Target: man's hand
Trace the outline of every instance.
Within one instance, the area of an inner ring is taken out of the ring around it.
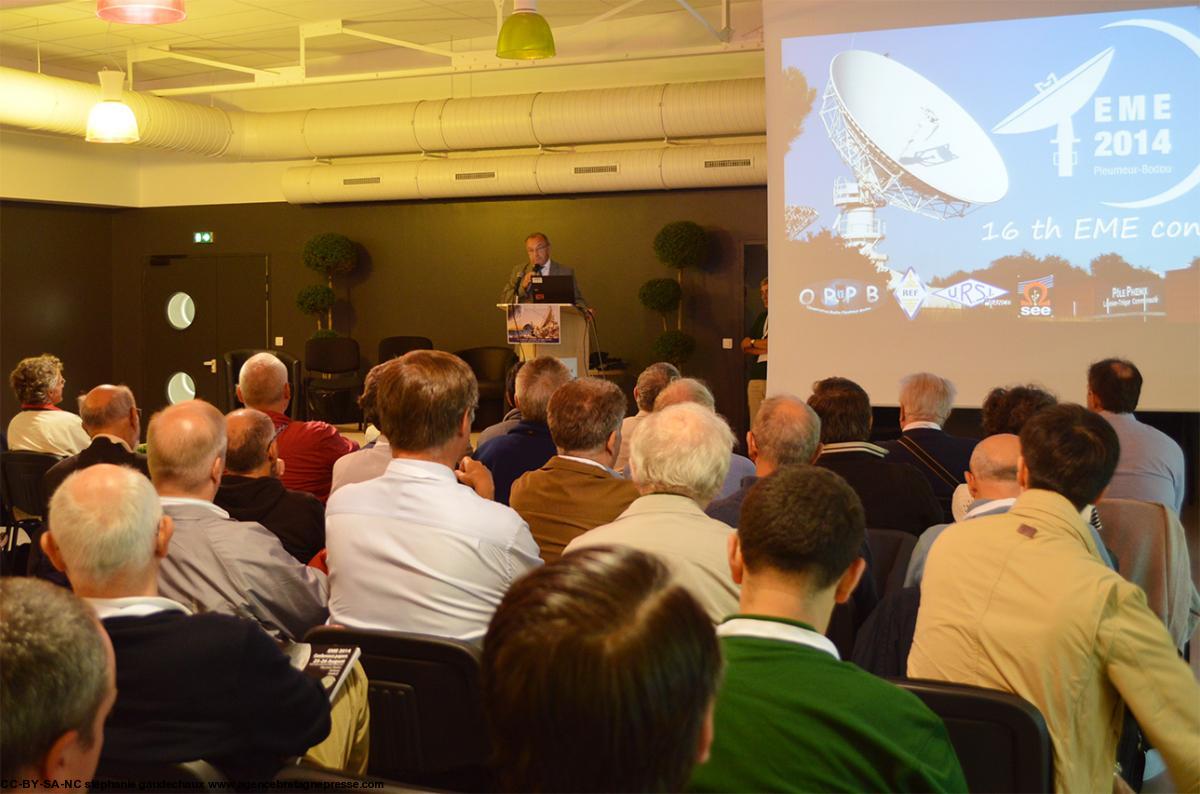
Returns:
[[[531,269],[526,271],[526,272],[522,279],[520,287],[520,292],[525,292],[530,286],[534,271]]]
[[[465,456],[459,463],[459,467],[455,473],[460,483],[472,488],[481,497],[488,500],[494,500],[494,482],[490,470],[481,462]]]

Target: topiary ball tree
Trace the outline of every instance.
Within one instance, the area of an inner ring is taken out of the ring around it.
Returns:
[[[333,233],[324,233],[312,237],[304,246],[302,257],[305,266],[324,275],[330,284],[334,276],[346,274],[353,271],[357,264],[358,252],[354,243],[344,235]]]
[[[699,224],[689,221],[677,221],[664,226],[656,236],[653,244],[656,255],[660,261],[669,266],[680,269],[699,265],[707,259],[711,246],[709,234]]]
[[[697,343],[693,336],[680,330],[667,330],[655,340],[652,349],[652,354],[655,360],[666,361],[680,367],[693,355]]]
[[[305,314],[316,316],[316,327],[321,330],[321,317],[327,315],[331,311],[336,299],[333,289],[325,285],[311,285],[301,289],[296,298],[296,306]]]
[[[678,282],[672,279],[661,278],[647,280],[639,290],[638,296],[642,306],[661,314],[665,331],[668,314],[678,309],[682,299],[682,289]]]

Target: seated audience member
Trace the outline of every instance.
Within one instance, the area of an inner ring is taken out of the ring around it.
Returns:
[[[691,789],[699,791],[823,791],[966,792],[966,781],[943,723],[915,696],[840,659],[836,649],[824,634],[835,603],[846,602],[866,568],[858,552],[865,536],[863,511],[859,499],[845,481],[830,471],[807,465],[789,465],[756,483],[746,498],[738,531],[729,540],[729,562],[733,578],[741,584],[740,612],[717,626],[726,667],[716,706],[712,752],[708,763],[695,769]]]
[[[239,409],[225,416],[228,441],[225,470],[213,503],[227,511],[234,520],[259,523],[279,538],[285,550],[301,563],[306,563],[324,548],[324,506],[312,494],[287,489],[279,479],[285,464],[279,459],[274,425],[267,415],[254,409]]]
[[[1033,384],[1008,387],[998,387],[991,390],[985,398],[981,411],[981,422],[984,437],[1004,433],[1018,435],[1027,420],[1040,410],[1057,404],[1057,397]]]
[[[383,474],[391,460],[391,451],[386,437],[381,431],[374,441],[360,449],[338,458],[333,464],[330,494],[343,485],[372,479]],[[379,422],[376,400],[378,376],[395,358],[372,367],[364,379],[364,391],[357,400],[365,423],[378,428]]]
[[[712,706],[722,665],[716,639],[704,610],[656,558],[630,549],[599,547],[573,553],[519,579],[507,593],[492,620],[483,647],[482,686],[486,718],[501,791],[572,792],[681,792],[695,763],[705,760],[712,737]]]
[[[961,485],[977,440],[949,435],[942,428],[952,411],[957,389],[952,382],[931,373],[916,373],[902,379],[899,400],[900,422],[903,434],[896,440],[883,442],[879,445],[889,451],[888,462],[911,464],[925,476],[942,508],[944,521],[953,521],[950,505],[955,488]]]
[[[738,523],[744,499],[756,482],[772,474],[782,466],[813,463],[820,452],[821,420],[807,403],[792,395],[778,395],[763,401],[747,436],[747,447],[755,466],[755,475],[743,479],[741,488],[731,496],[712,502],[706,510],[706,514],[736,528]],[[879,600],[873,580],[869,575],[872,564],[871,550],[864,536],[859,552],[867,564],[867,572],[853,592],[854,612],[854,623],[861,625]]]
[[[637,486],[617,474],[612,467],[618,450],[623,444],[620,428],[625,408],[625,397],[616,385],[602,379],[589,377],[568,382],[557,389],[547,405],[547,421],[558,454],[539,469],[522,475],[513,485],[510,504],[526,521],[545,561],[549,562],[559,558],[566,544],[588,530],[616,519],[639,495]]]
[[[1099,413],[1113,428],[1120,442],[1121,455],[1106,494],[1109,498],[1132,499],[1160,503],[1179,514],[1184,501],[1186,486],[1184,455],[1178,443],[1162,432],[1137,420],[1133,413],[1139,400],[1143,380],[1140,372],[1132,362],[1120,359],[1105,359],[1092,365],[1088,372],[1087,404],[1090,409]]]
[[[815,464],[841,475],[855,491],[863,503],[868,527],[874,529],[894,529],[918,535],[928,527],[943,521],[943,514],[930,486],[920,472],[908,464],[887,462],[888,450],[867,441],[871,433],[872,414],[868,395],[859,385],[845,378],[833,377],[816,382],[808,403],[820,417],[822,450]]]
[[[710,390],[701,380],[690,378],[677,378],[662,390],[655,402],[655,412],[673,405],[687,402],[701,405],[715,413],[715,400]],[[754,463],[749,459],[731,450],[729,467],[726,477],[714,498],[723,499],[739,490],[745,478],[754,475]]]
[[[611,523],[589,530],[566,545],[565,554],[597,545],[629,546],[660,556],[680,583],[689,589],[716,623],[737,609],[738,589],[726,572],[725,544],[732,530],[724,523],[708,517],[703,511],[725,479],[733,437],[725,420],[706,407],[689,402],[657,409],[638,426],[631,454],[633,481],[642,495]]]
[[[65,384],[62,361],[53,355],[43,354],[39,356],[22,359],[10,374],[10,384],[20,404],[21,410],[10,421],[7,431],[7,443],[10,450],[40,452],[61,456],[73,456],[89,446],[90,440],[82,425],[80,417],[56,407],[62,401]]]
[[[117,702],[105,726],[104,762],[172,763],[203,759],[238,777],[271,776],[288,756],[300,755],[330,732],[330,704],[318,683],[290,665],[287,657],[254,621],[215,613],[194,614],[182,604],[157,594],[158,563],[167,555],[172,532],[172,519],[164,515],[150,482],[126,469],[100,464],[67,479],[53,498],[53,523],[43,542],[50,557],[69,574],[77,594],[92,603],[112,640],[117,662]]]
[[[1008,512],[949,527],[930,550],[922,582],[922,596],[908,668],[909,677],[949,681],[1015,692],[1038,708],[1046,720],[1054,748],[1056,792],[1107,791],[1111,789],[1125,703],[1164,760],[1177,791],[1200,789],[1200,709],[1200,689],[1160,619],[1148,609],[1143,591],[1100,562],[1094,540],[1079,511],[1097,499],[1110,480],[1120,454],[1118,439],[1110,423],[1079,405],[1063,404],[1039,411],[1022,428],[1017,476],[1022,493]]]
[[[1021,451],[1018,436],[1010,434],[996,434],[979,441],[971,456],[969,469],[966,473],[966,485],[972,498],[962,521],[1008,512],[1021,490],[1017,482],[1017,462]],[[921,534],[908,564],[904,587],[919,586],[924,570],[926,558],[933,543],[951,524],[939,524],[931,527]]]
[[[273,353],[264,352],[253,355],[241,368],[237,388],[237,397],[245,406],[267,413],[279,433],[277,439],[279,457],[286,463],[282,482],[287,488],[311,493],[324,503],[330,493],[332,470],[335,460],[359,448],[357,444],[341,436],[335,427],[320,421],[295,421],[284,413],[292,397],[286,365]]]
[[[65,789],[93,779],[105,738],[105,722],[116,697],[113,649],[91,608],[65,589],[28,577],[5,577],[0,580],[0,710],[0,776],[6,789]]]
[[[311,628],[326,621],[328,585],[324,574],[299,562],[286,551],[278,538],[259,523],[235,521],[226,511],[213,503],[224,469],[227,439],[225,419],[215,407],[198,399],[169,406],[151,419],[147,436],[151,477],[165,513],[172,518],[174,529],[170,555],[161,563],[158,584],[161,595],[186,605],[193,612],[216,612],[255,619],[276,638],[299,640]]]
[[[135,451],[140,441],[140,413],[131,390],[124,386],[106,385],[96,386],[78,401],[84,429],[91,439],[90,445],[80,452],[57,463],[47,471],[44,480],[46,494],[50,497],[65,478],[78,470],[100,463],[129,466],[148,476],[148,468],[146,456]]]
[[[736,528],[745,496],[758,480],[771,474],[781,466],[814,462],[820,451],[821,424],[818,415],[803,401],[793,395],[779,395],[763,401],[759,411],[753,419],[751,429],[747,434],[747,447],[755,467],[754,474],[743,478],[737,491],[729,496],[712,502],[705,511],[708,515]]]
[[[629,451],[634,431],[640,422],[654,410],[654,405],[659,393],[668,385],[681,376],[677,367],[667,362],[656,362],[645,368],[639,375],[633,390],[634,400],[638,410],[635,415],[626,417],[622,422],[621,431],[623,443],[613,468],[620,473],[628,468]]]
[[[331,621],[351,627],[408,631],[478,642],[503,594],[519,575],[542,564],[526,523],[512,509],[492,501],[492,481],[486,465],[465,458],[478,392],[475,376],[463,360],[442,351],[417,350],[398,358],[379,376],[377,403],[382,432],[388,437],[393,459],[383,476],[341,487],[331,498],[326,510],[326,532],[331,588]]]
[[[506,371],[504,391],[504,403],[507,410],[501,421],[486,428],[480,432],[475,445],[480,448],[486,442],[503,435],[516,426],[522,421],[523,417],[521,410],[516,406],[516,377],[524,363],[518,359]]]
[[[525,363],[516,376],[515,396],[516,404],[522,413],[522,420],[506,433],[480,445],[474,457],[486,465],[491,473],[495,489],[495,501],[508,505],[512,485],[522,474],[538,469],[557,453],[546,420],[547,405],[555,390],[571,380],[570,372],[557,358],[543,357]]]

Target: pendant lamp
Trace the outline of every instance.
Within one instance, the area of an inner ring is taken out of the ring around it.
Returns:
[[[504,23],[498,36],[496,54],[500,58],[525,60],[552,58],[556,53],[552,32],[546,20],[538,13],[536,0],[514,0],[514,11]]]
[[[98,73],[101,86],[101,99],[89,112],[86,131],[87,142],[110,143],[134,143],[140,139],[136,117],[130,107],[122,99],[122,86],[125,76],[124,72],[104,70]]]
[[[185,0],[97,0],[96,15],[104,21],[131,24],[165,24],[183,21],[186,17]]]

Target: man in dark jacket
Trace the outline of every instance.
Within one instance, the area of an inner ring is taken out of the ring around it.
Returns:
[[[954,383],[930,372],[914,373],[902,379],[899,398],[901,437],[896,440],[883,442],[880,446],[889,451],[888,461],[908,463],[917,468],[925,477],[942,507],[945,521],[952,522],[951,499],[956,488],[963,483],[977,439],[953,436],[942,429],[952,410],[956,392]]]
[[[100,463],[129,466],[148,476],[146,456],[135,451],[140,439],[140,413],[131,390],[127,386],[103,384],[95,387],[79,400],[79,406],[83,427],[92,440],[91,445],[79,453],[61,460],[48,470],[44,476],[45,491],[48,499],[68,475],[77,470]]]
[[[241,409],[229,413],[226,418],[228,441],[226,467],[214,503],[225,510],[236,520],[258,522],[278,537],[286,550],[300,562],[307,563],[325,546],[324,509],[320,501],[309,493],[286,489],[280,478],[284,463],[278,456],[275,427],[269,415],[254,409]]]
[[[822,451],[815,464],[830,469],[843,477],[859,496],[865,511],[867,528],[876,529],[895,529],[919,536],[928,527],[942,522],[942,511],[929,484],[919,471],[909,464],[888,462],[889,451],[868,441],[871,432],[872,414],[868,395],[859,385],[847,379],[835,377],[817,382],[808,402],[820,418]]]

